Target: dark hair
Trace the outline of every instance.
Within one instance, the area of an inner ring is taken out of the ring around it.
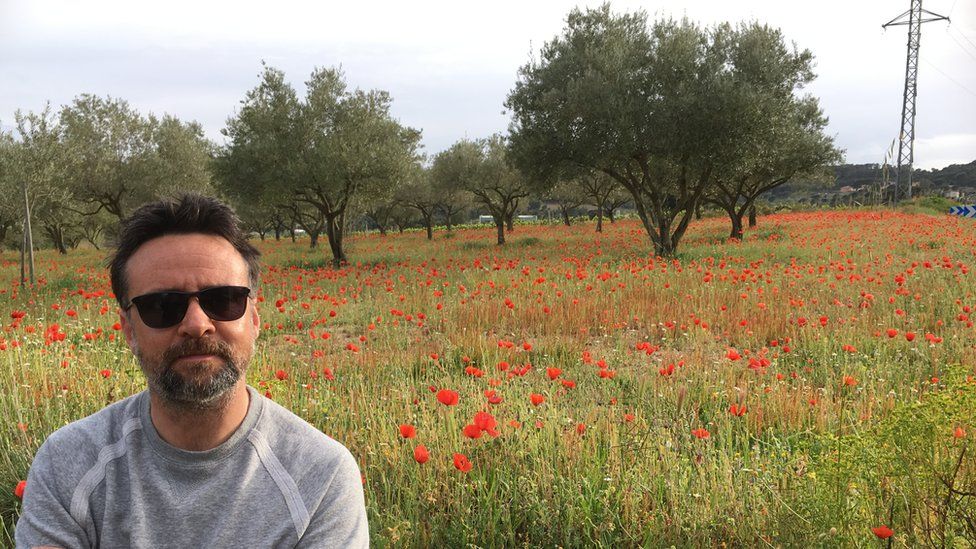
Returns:
[[[128,261],[138,248],[148,241],[165,235],[197,233],[220,236],[229,242],[243,258],[248,267],[249,285],[253,291],[257,291],[260,272],[259,251],[248,242],[246,234],[241,230],[239,218],[231,207],[217,199],[197,194],[185,194],[175,198],[169,198],[144,204],[121,222],[115,251],[108,259],[112,289],[120,306],[128,306],[128,282],[125,269]]]

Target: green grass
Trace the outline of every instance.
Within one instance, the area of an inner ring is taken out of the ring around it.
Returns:
[[[973,346],[976,285],[972,277],[975,225],[951,217],[871,209],[768,215],[738,243],[726,242],[727,219],[716,217],[693,222],[676,261],[652,257],[649,240],[635,220],[606,223],[603,235],[593,232],[594,225],[519,225],[505,246],[496,246],[494,228],[462,228],[428,242],[424,233],[352,236],[349,266],[334,272],[326,247],[309,252],[306,241],[258,243],[269,266],[261,290],[263,331],[247,380],[352,450],[363,472],[374,547],[480,546],[645,547],[759,546],[866,547],[881,545],[870,529],[885,523],[895,531],[894,546],[973,546],[972,522],[976,509],[976,465],[970,449],[976,430]],[[98,253],[81,250],[64,258],[41,252],[48,282],[30,291],[17,287],[15,262],[0,269],[0,303],[28,314],[16,323],[3,308],[0,338],[0,485],[1,540],[9,536],[20,504],[11,492],[47,434],[145,386],[136,363],[114,331],[114,303],[91,292],[107,288]],[[495,416],[501,435],[467,440],[461,430],[479,410]],[[455,389],[461,396],[458,407],[441,406],[428,387]],[[453,468],[452,453],[466,454],[475,467],[467,474]],[[411,456],[416,443],[430,449],[431,461],[418,466]],[[48,343],[43,334],[55,321],[67,337]],[[417,439],[400,439],[401,423],[417,426]],[[742,417],[729,413],[732,404],[748,409]],[[495,391],[501,402],[489,405],[487,391]],[[532,405],[532,393],[544,395],[545,403]],[[289,374],[283,382],[273,376],[278,368]],[[561,370],[552,381],[546,369]]]

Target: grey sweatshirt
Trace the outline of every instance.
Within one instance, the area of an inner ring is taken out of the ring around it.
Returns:
[[[15,531],[16,547],[54,546],[63,548],[262,547],[368,547],[368,531],[361,477],[356,462],[347,449],[283,407],[249,387],[250,406],[242,424],[226,443],[206,452],[190,452],[173,447],[161,439],[150,421],[148,392],[139,393],[56,431],[42,444],[30,468],[21,516]]]

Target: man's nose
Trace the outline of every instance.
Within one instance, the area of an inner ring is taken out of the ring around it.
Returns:
[[[215,331],[215,326],[213,322],[200,306],[199,301],[197,297],[192,297],[189,302],[185,316],[179,325],[179,334],[189,337],[198,338]]]

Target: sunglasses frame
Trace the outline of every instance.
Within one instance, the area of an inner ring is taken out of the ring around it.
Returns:
[[[191,298],[196,298],[201,309],[211,320],[221,322],[229,322],[238,320],[246,314],[247,308],[246,300],[251,298],[253,293],[248,286],[222,285],[202,289],[194,292],[168,291],[152,292],[131,298],[127,305],[123,307],[123,311],[129,311],[134,305],[139,312],[142,322],[148,327],[155,329],[168,329],[181,323],[185,317]],[[218,315],[216,311],[210,310],[213,304],[208,297],[227,291],[231,292],[228,304],[237,305],[242,301],[243,305],[238,315]],[[146,322],[146,316],[153,318],[155,308],[161,309],[158,316],[161,322]],[[166,311],[166,305],[181,307],[182,310]],[[167,312],[174,316],[166,319]],[[167,299],[175,301],[166,302]]]

